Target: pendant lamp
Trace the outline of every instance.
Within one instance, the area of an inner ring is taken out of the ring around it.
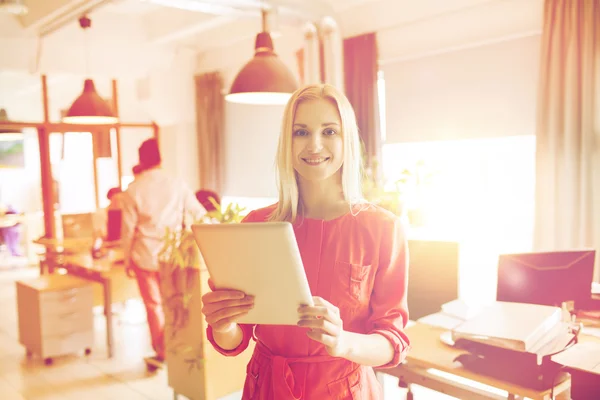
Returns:
[[[16,15],[23,15],[27,13],[29,8],[24,4],[22,0],[0,0],[0,12],[5,13]]]
[[[23,136],[22,130],[16,129],[8,129],[0,128],[0,140],[4,141],[9,140],[20,140]],[[8,122],[10,121],[8,117],[7,113],[5,109],[0,109],[0,123],[4,122]]]
[[[104,125],[117,123],[118,121],[111,107],[96,91],[94,83],[92,79],[85,79],[83,90],[80,95],[72,104],[65,115],[62,120],[65,123],[95,125]],[[88,17],[84,16],[79,19],[80,27],[85,30],[91,26],[91,21]]]
[[[241,69],[235,78],[229,94],[225,96],[226,101],[235,103],[254,104],[285,104],[289,99],[292,93],[298,88],[298,84],[293,74],[275,53],[272,39],[267,27],[267,12],[262,10],[262,31],[256,36],[254,57]]]
[[[73,102],[66,114],[62,122],[76,124],[89,124],[93,125],[112,124],[119,122],[108,103],[97,93],[93,80],[87,78],[84,82],[83,90],[79,97]]]

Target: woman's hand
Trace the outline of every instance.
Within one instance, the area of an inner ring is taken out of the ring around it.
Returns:
[[[224,333],[232,331],[236,328],[237,320],[242,316],[248,313],[254,306],[254,297],[237,290],[222,289],[216,290],[211,279],[208,282],[211,291],[202,296],[203,307],[202,310],[207,322],[212,328],[214,332]]]
[[[310,338],[325,345],[326,350],[331,356],[338,357],[345,357],[348,353],[349,349],[343,328],[343,322],[340,317],[339,309],[327,301],[320,297],[314,296],[313,299],[314,303],[314,307],[306,306],[301,306],[298,310],[300,319],[297,325],[300,327],[310,328],[307,334]]]

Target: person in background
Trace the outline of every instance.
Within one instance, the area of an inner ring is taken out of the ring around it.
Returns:
[[[209,200],[212,199],[220,206],[221,202],[220,196],[215,192],[210,190],[205,190],[204,189],[197,191],[195,195],[197,199],[203,206],[208,212],[215,211],[216,209],[215,205]]]
[[[353,110],[347,98],[332,85],[311,85],[295,91],[285,109],[277,154],[279,200],[277,204],[251,212],[243,222],[287,221],[292,222],[315,306],[299,306],[297,326],[237,324],[237,320],[254,306],[254,298],[239,291],[214,287],[209,279],[211,291],[203,296],[203,311],[208,325],[207,337],[217,351],[226,356],[234,356],[245,350],[252,339],[257,341],[248,367],[242,398],[268,400],[305,399],[351,399],[371,400],[384,398],[372,367],[388,368],[396,366],[404,360],[409,348],[409,340],[404,331],[408,318],[407,292],[408,272],[408,251],[404,227],[399,217],[379,207],[365,202],[361,194],[361,155],[357,124]],[[281,282],[268,282],[277,286]]]
[[[169,175],[161,166],[161,157],[157,141],[152,138],[142,143],[139,149],[139,161],[144,171],[129,186],[121,197],[122,217],[121,239],[127,273],[135,275],[146,310],[153,348],[156,354],[151,358],[157,365],[165,360],[164,335],[164,316],[160,289],[159,262],[159,253],[163,247],[167,228],[172,230],[181,229],[185,215],[189,215],[197,220],[207,212],[197,200],[194,193],[182,179]]]
[[[134,180],[141,175],[144,171],[144,169],[142,165],[140,164],[138,164],[134,166],[133,165],[132,170]]]
[[[120,187],[115,187],[108,190],[107,194],[107,198],[110,202],[107,208],[108,210],[115,209],[120,209],[121,207],[120,200],[122,196],[122,191]]]
[[[13,225],[12,223],[10,226],[0,227],[0,237],[2,238],[2,242],[6,245],[11,256],[15,257],[19,257],[23,255],[20,247],[21,235],[20,226],[20,222],[17,222]],[[18,214],[17,210],[8,204],[7,206],[0,206],[0,217],[7,215],[14,215]]]

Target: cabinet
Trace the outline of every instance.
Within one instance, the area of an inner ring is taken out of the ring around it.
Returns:
[[[28,357],[35,353],[42,357],[47,365],[52,363],[52,357],[74,353],[84,349],[86,354],[90,354],[94,339],[93,318],[93,291],[91,282],[78,278],[66,275],[52,274],[29,280],[16,281],[19,341],[26,349]]]

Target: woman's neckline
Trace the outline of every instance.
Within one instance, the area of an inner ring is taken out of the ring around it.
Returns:
[[[339,215],[329,219],[323,218],[316,218],[306,217],[300,214],[297,219],[299,223],[300,222],[305,221],[316,222],[329,223],[337,221],[342,219],[350,215],[354,215],[358,208],[366,204],[357,203],[350,206],[350,209]]]

